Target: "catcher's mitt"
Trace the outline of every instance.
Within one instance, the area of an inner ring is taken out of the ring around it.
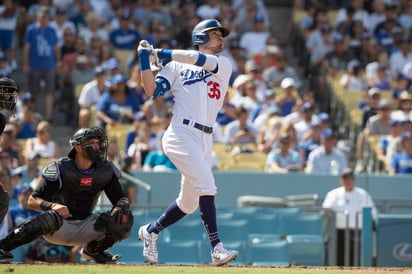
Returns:
[[[133,216],[129,208],[129,202],[127,198],[121,198],[117,203],[115,207],[110,211],[102,213],[95,222],[94,227],[96,231],[100,231],[110,235],[114,240],[119,241],[126,238],[130,235],[131,228],[133,224]]]

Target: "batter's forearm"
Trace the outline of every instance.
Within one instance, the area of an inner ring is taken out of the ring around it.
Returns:
[[[203,68],[208,71],[214,71],[217,66],[217,61],[215,56],[207,55],[198,51],[192,50],[179,50],[161,49],[157,51],[157,53],[160,59],[171,59],[177,62],[195,65]]]

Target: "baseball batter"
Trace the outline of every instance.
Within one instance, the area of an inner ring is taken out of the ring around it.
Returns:
[[[231,64],[226,57],[217,54],[222,51],[224,44],[223,38],[229,35],[229,30],[221,26],[220,22],[214,19],[207,19],[197,24],[192,32],[192,42],[196,50],[183,50],[155,49],[145,41],[140,42],[138,49],[143,84],[147,95],[155,99],[169,91],[174,95],[174,107],[172,120],[162,139],[163,149],[182,175],[180,192],[176,200],[170,204],[162,216],[152,223],[140,227],[138,232],[139,240],[144,241],[143,254],[145,260],[153,264],[158,262],[157,240],[159,232],[178,221],[186,215],[192,213],[199,207],[201,216],[212,247],[211,255],[213,264],[217,266],[223,265],[237,258],[239,252],[225,249],[219,238],[216,220],[216,211],[214,198],[217,189],[211,167],[211,156],[213,143],[212,136],[212,127],[224,100],[232,70]],[[150,68],[150,59],[167,59],[172,60],[154,77]]]

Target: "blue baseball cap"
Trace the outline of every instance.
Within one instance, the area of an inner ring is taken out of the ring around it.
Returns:
[[[31,192],[32,188],[31,189],[30,185],[26,184],[20,184],[22,185],[18,185],[15,187],[17,195],[18,194],[24,194],[28,191],[30,190]]]
[[[128,79],[125,75],[120,74],[116,74],[112,76],[109,80],[109,81],[111,84],[126,83]]]
[[[335,137],[335,135],[332,129],[328,128],[324,130],[321,133],[321,137],[325,139]]]
[[[401,134],[400,139],[401,142],[405,141],[407,139],[412,138],[412,136],[411,132],[405,132]]]

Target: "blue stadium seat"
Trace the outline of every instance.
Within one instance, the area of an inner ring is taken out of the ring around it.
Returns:
[[[142,255],[143,243],[139,241],[135,240],[136,241],[123,241],[116,244],[112,247],[110,248],[110,252],[113,254],[119,254],[122,256],[119,261],[119,263],[132,264],[140,264],[144,262],[144,259]]]
[[[249,223],[249,233],[256,233],[277,234],[278,230],[279,224],[278,225],[279,218],[277,215],[269,214],[258,214],[251,217],[250,216]]]
[[[248,221],[243,219],[231,219],[227,220],[219,220],[218,227],[218,231],[220,239],[225,243],[227,242],[246,241],[249,233],[249,230]],[[203,239],[207,239],[207,236],[205,231]]]
[[[170,234],[170,238],[172,241],[179,240],[192,240],[197,241],[201,240],[202,236],[205,231],[202,220],[201,220],[199,216],[197,219],[193,218],[185,219],[183,219],[176,223],[166,228]]]
[[[288,216],[284,215],[280,217],[279,224],[279,234],[288,235],[298,234],[323,235],[323,216],[320,214],[303,214],[298,216]]]
[[[276,234],[257,233],[249,233],[248,236],[248,243],[255,244],[270,242],[273,242],[285,240],[280,235]]]
[[[288,235],[285,240],[288,242],[291,261],[293,265],[312,266],[325,266],[325,244],[322,236],[318,235],[312,235],[303,234],[299,235]]]
[[[287,241],[273,241],[275,242],[254,243],[248,242],[246,250],[247,250],[247,264],[258,266],[287,266],[291,264],[289,253],[289,247]]]
[[[159,259],[159,263],[176,264],[198,264],[201,262],[200,255],[200,241],[172,241],[167,243],[165,242],[158,242]]]

